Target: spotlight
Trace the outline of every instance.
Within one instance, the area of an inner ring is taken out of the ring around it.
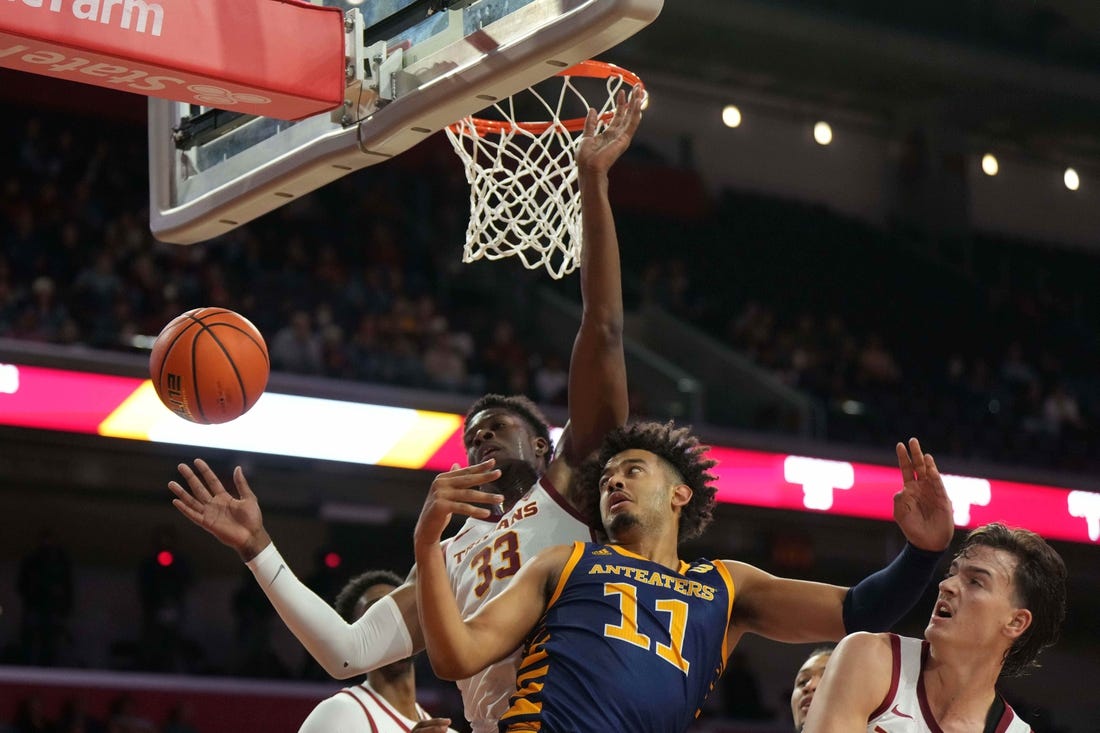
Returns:
[[[1064,183],[1067,189],[1071,191],[1077,191],[1080,187],[1080,177],[1074,168],[1066,168],[1064,175]]]
[[[730,128],[736,128],[740,126],[742,122],[742,116],[741,112],[737,106],[731,104],[724,107],[722,111],[722,120],[725,125]]]
[[[986,153],[981,160],[981,166],[983,171],[986,175],[991,177],[996,176],[999,172],[999,163],[996,157],[992,154]]]

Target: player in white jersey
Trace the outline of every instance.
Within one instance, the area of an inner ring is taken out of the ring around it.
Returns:
[[[420,706],[416,699],[416,683],[413,661],[410,657],[371,671],[362,683],[343,689],[317,705],[299,728],[299,733],[456,733],[449,727],[450,719],[433,717]],[[334,604],[335,609],[348,623],[356,620],[372,605],[402,584],[402,579],[390,571],[376,570],[363,573],[348,581],[338,595]]]
[[[923,640],[887,634],[854,634],[841,641],[829,662],[805,723],[804,733],[940,733],[945,730],[966,733],[1025,733],[1031,730],[998,695],[995,685],[1001,675],[1019,675],[1032,666],[1041,650],[1055,642],[1065,614],[1066,568],[1060,556],[1040,537],[1032,532],[995,523],[976,528],[968,535],[939,588],[939,594]]]
[[[810,653],[797,672],[792,689],[790,704],[794,729],[795,733],[802,733],[809,708],[835,645],[832,644],[816,648]]]
[[[572,508],[572,472],[600,443],[607,431],[626,423],[628,404],[622,334],[623,314],[618,243],[608,197],[608,171],[630,143],[642,116],[643,89],[635,88],[629,97],[618,95],[615,115],[605,130],[597,135],[593,110],[576,154],[584,236],[580,277],[583,311],[569,369],[569,421],[553,453],[548,424],[527,398],[487,395],[472,406],[465,421],[464,438],[470,468],[443,474],[436,481],[485,481],[487,459],[492,458],[497,470],[488,489],[504,497],[494,521],[472,520],[455,537],[455,551],[468,547],[472,551],[452,560],[449,570],[453,587],[475,609],[507,585],[520,565],[547,546],[592,538],[586,524]],[[176,509],[236,551],[246,561],[285,623],[323,668],[337,678],[347,678],[406,657],[423,647],[416,604],[415,569],[404,585],[379,602],[352,625],[346,622],[293,575],[264,529],[260,507],[239,466],[233,473],[237,496],[230,495],[205,461],[195,460],[194,469],[183,463],[178,467],[188,488],[171,481]],[[475,733],[493,732],[515,684],[515,662],[503,659],[497,670],[462,683],[466,712]]]

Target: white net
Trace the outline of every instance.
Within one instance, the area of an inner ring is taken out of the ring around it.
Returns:
[[[528,270],[542,266],[557,280],[578,268],[583,240],[575,155],[589,106],[598,109],[597,134],[611,119],[616,91],[626,83],[637,83],[636,76],[605,63],[587,62],[567,70],[538,86],[499,101],[480,114],[496,114],[500,119],[466,118],[447,128],[447,134],[464,165],[466,177],[471,187],[471,209],[462,261],[468,263],[483,258],[494,260],[517,255]],[[525,122],[517,120],[517,113],[529,118],[545,114],[545,122]],[[590,96],[602,96],[599,106],[585,99],[585,88]],[[543,88],[549,84],[555,88],[552,92]]]

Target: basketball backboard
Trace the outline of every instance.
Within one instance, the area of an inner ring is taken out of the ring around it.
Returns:
[[[342,109],[293,122],[240,114],[159,99],[149,99],[150,215],[152,232],[161,241],[189,244],[213,238],[356,170],[387,160],[454,122],[614,46],[655,20],[665,0],[371,0],[359,6],[351,1],[322,3],[345,7],[347,91]]]

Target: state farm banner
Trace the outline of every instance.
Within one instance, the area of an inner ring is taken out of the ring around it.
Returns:
[[[129,92],[292,121],[330,110],[342,104],[345,86],[344,14],[340,8],[319,6],[293,0],[0,0],[0,66]]]

